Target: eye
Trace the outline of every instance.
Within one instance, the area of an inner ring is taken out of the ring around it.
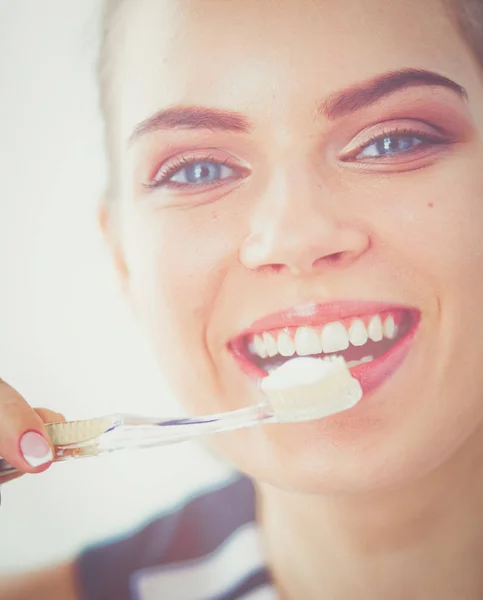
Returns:
[[[416,134],[406,133],[408,134],[397,133],[377,137],[370,143],[365,145],[355,158],[359,159],[384,157],[384,156],[404,154],[412,151],[417,147],[430,142],[427,135]]]
[[[220,159],[211,150],[208,154],[178,155],[163,164],[149,183],[143,185],[148,189],[162,189],[194,192],[212,188],[244,178],[249,175],[249,170],[238,163],[235,159],[229,158],[220,154]]]
[[[440,156],[445,156],[444,151],[459,140],[446,131],[427,122],[413,119],[400,119],[377,124],[359,132],[339,154],[339,158],[342,162],[359,166],[367,170],[382,170],[386,172],[398,172],[407,171],[431,165]]]
[[[212,183],[233,177],[235,173],[234,169],[223,163],[215,161],[197,161],[190,163],[179,169],[168,177],[167,182],[170,182],[183,185],[196,185]]]

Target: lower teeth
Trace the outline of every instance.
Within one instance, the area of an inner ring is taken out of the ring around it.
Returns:
[[[365,356],[359,360],[355,360],[347,362],[347,368],[354,368],[360,365],[369,363],[374,360],[374,356]],[[282,365],[272,365],[265,369],[268,374],[270,374],[278,369]],[[324,357],[320,357],[319,360],[330,360],[340,356],[335,354],[333,355],[329,355]]]
[[[358,366],[362,364],[365,364],[373,361],[375,357],[371,356],[366,356],[359,360],[355,361],[349,361],[346,366],[350,369]]]

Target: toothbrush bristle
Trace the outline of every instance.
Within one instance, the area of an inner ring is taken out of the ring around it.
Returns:
[[[95,418],[85,420],[71,421],[47,424],[46,426],[52,442],[55,446],[60,446],[84,443],[96,438],[110,429],[114,424],[113,420],[109,418]]]
[[[278,372],[274,382],[266,382],[262,387],[270,402],[277,420],[287,422],[303,421],[322,418],[352,408],[362,397],[362,390],[358,381],[351,375],[346,362],[341,356],[336,359],[320,364],[320,359],[297,359],[299,364],[290,366],[290,376],[283,382],[283,373]],[[302,375],[297,378],[295,374],[295,368],[299,368]],[[312,364],[314,371],[310,372]]]

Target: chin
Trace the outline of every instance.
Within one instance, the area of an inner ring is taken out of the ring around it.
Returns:
[[[211,438],[210,443],[240,470],[253,479],[291,492],[310,495],[371,494],[410,488],[436,472],[447,467],[464,448],[475,443],[482,445],[478,426],[476,432],[474,420],[457,429],[453,427],[442,432],[441,424],[433,419],[414,420],[409,417],[398,422],[390,422],[367,416],[362,421],[357,413],[346,412],[319,421],[293,424],[272,424],[231,433],[224,436]]]

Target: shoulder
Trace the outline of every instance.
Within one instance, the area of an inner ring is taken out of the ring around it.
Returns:
[[[130,598],[129,592],[135,580],[139,582],[142,573],[144,583],[154,574],[178,565],[193,563],[213,554],[219,548],[237,531],[254,522],[254,491],[250,480],[243,477],[237,477],[229,483],[206,491],[186,501],[175,510],[156,519],[129,536],[88,549],[77,560],[78,578],[87,600],[100,600],[104,598],[115,598],[119,600]]]

